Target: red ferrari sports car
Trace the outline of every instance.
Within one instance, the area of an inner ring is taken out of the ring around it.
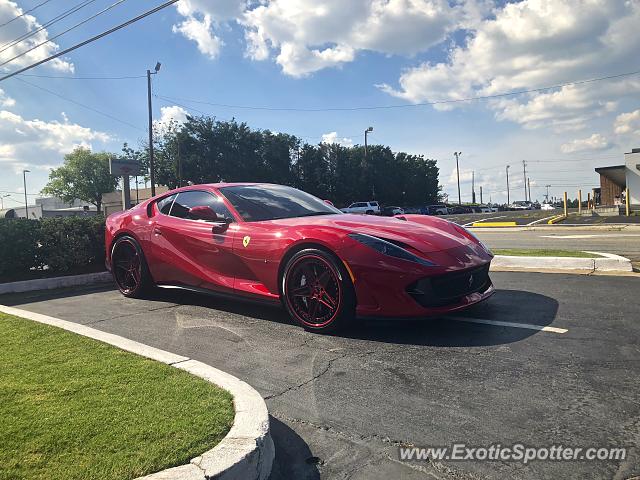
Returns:
[[[179,188],[146,201],[129,210],[109,216],[106,222],[106,262],[122,295],[139,298],[152,286],[231,295],[282,303],[292,318],[308,330],[330,331],[346,324],[354,317],[394,318],[431,316],[459,310],[488,298],[495,292],[488,273],[493,255],[472,233],[451,222],[430,216],[408,215],[393,218],[345,214],[330,204],[302,191],[287,186],[250,183],[219,183]]]

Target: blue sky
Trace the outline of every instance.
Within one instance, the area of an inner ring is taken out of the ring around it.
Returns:
[[[548,183],[554,196],[567,189],[573,197],[580,184],[585,192],[598,183],[592,167],[622,163],[622,153],[640,143],[639,75],[506,98],[445,105],[373,110],[316,112],[260,111],[204,105],[191,100],[238,105],[308,108],[408,105],[435,100],[450,100],[522,90],[640,70],[632,45],[640,45],[638,2],[559,0],[526,0],[513,4],[480,0],[354,0],[347,5],[337,0],[269,0],[260,4],[238,0],[183,0],[177,5],[64,57],[61,62],[32,69],[28,75],[76,77],[91,76],[141,76],[159,60],[164,66],[154,80],[154,92],[174,100],[154,99],[155,119],[163,115],[204,112],[225,119],[234,117],[255,127],[296,134],[315,144],[323,140],[362,144],[362,133],[370,124],[375,129],[369,140],[438,160],[444,191],[456,197],[453,151],[463,151],[461,158],[463,200],[470,200],[472,169],[486,194],[484,200],[506,201],[504,166],[511,164],[512,199],[522,198],[522,159],[529,161],[534,197],[541,199]],[[78,80],[21,76],[25,80],[54,92],[66,100],[12,78],[0,83],[0,192],[12,192],[6,206],[22,202],[22,168],[29,168],[28,193],[37,193],[47,181],[48,169],[61,163],[64,153],[77,144],[86,144],[97,150],[119,151],[124,141],[136,145],[146,137],[146,79]],[[54,41],[62,49],[131,17],[153,4],[127,1],[92,22]],[[0,28],[0,46],[76,4],[53,0],[26,17]],[[115,1],[96,0],[91,5],[40,33],[43,41]],[[0,1],[0,24],[41,2],[37,0]],[[53,52],[56,47],[49,44],[1,68],[10,71]],[[21,51],[22,44],[0,54],[3,61]],[[78,102],[126,122],[119,122],[69,101]]]

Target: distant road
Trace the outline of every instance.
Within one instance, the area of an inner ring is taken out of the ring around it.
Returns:
[[[473,232],[491,248],[521,248],[544,249],[585,250],[606,252],[624,256],[634,261],[640,261],[640,229],[627,232],[621,231],[592,231],[568,227],[565,232],[555,228],[548,232],[537,230],[533,231],[493,230],[474,229]]]

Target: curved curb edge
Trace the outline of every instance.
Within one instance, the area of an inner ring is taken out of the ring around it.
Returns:
[[[86,274],[36,279],[12,282],[0,284],[0,294],[17,293],[21,293],[39,290],[48,290],[67,287],[92,285],[112,282],[113,278],[110,272],[99,272]]]
[[[233,397],[235,412],[234,422],[229,432],[221,442],[212,449],[193,459],[188,464],[164,470],[139,478],[146,480],[205,480],[213,478],[224,480],[265,480],[269,477],[275,455],[275,450],[270,431],[268,411],[262,396],[248,384],[227,373],[198,361],[83,325],[16,308],[0,305],[0,312],[21,317],[83,335],[144,357],[164,363],[204,379],[230,392]]]
[[[593,272],[632,272],[633,268],[630,260],[621,256],[599,252],[585,252],[599,255],[603,258],[556,257],[513,256],[496,255],[491,264],[491,269],[495,271],[504,268],[516,268],[527,269],[532,271],[555,270],[567,270]]]

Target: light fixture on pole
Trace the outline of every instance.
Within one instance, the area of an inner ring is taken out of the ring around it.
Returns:
[[[147,70],[148,101],[148,122],[149,144],[149,162],[150,174],[151,192],[151,196],[155,196],[155,167],[153,145],[153,131],[152,108],[151,75],[155,75],[160,71],[161,63],[157,61],[154,72]]]
[[[23,169],[23,184],[24,190],[25,210],[25,218],[29,219],[28,210],[27,189],[26,184],[26,173],[30,173],[30,171],[25,169],[24,171]]]
[[[459,205],[461,205],[461,199],[460,184],[459,163],[459,156],[463,153],[461,152],[454,152],[454,156],[456,157],[456,161],[457,181],[458,195]]]

